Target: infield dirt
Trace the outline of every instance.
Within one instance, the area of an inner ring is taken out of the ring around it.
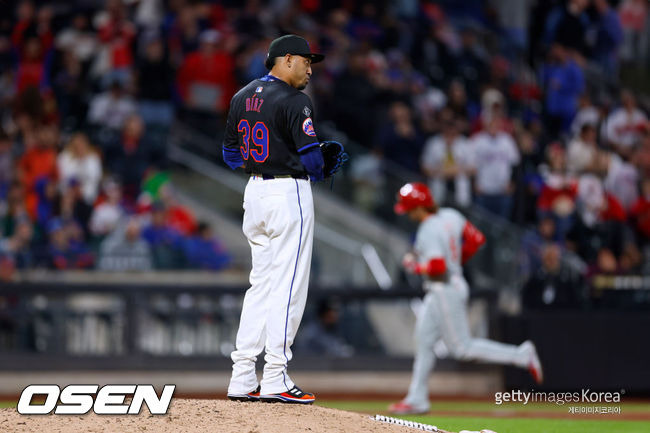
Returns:
[[[145,406],[139,416],[117,416],[89,414],[81,416],[41,415],[24,416],[17,413],[15,409],[0,409],[0,432],[74,433],[99,432],[153,432],[157,433],[204,432],[231,433],[353,433],[361,432],[380,433],[413,433],[420,430],[381,423],[370,419],[368,415],[314,406],[256,403],[243,403],[219,400],[174,399],[167,415],[151,415]]]

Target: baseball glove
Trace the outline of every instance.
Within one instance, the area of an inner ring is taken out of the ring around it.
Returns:
[[[324,162],[323,173],[325,178],[332,177],[335,173],[339,171],[343,164],[349,159],[349,155],[346,153],[342,144],[336,141],[324,141],[320,143],[320,147]]]

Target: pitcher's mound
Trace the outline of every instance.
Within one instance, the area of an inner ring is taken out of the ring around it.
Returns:
[[[168,415],[150,415],[145,405],[140,415],[127,415],[117,416],[89,414],[82,416],[42,415],[34,416],[23,416],[17,413],[15,409],[0,409],[0,431],[7,432],[67,433],[106,432],[149,432],[162,433],[195,432],[236,433],[344,433],[352,432],[393,433],[414,433],[420,431],[412,428],[385,424],[372,420],[366,415],[315,406],[259,403],[243,403],[219,400],[174,399],[171,404]]]

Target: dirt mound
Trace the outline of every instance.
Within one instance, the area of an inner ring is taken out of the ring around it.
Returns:
[[[220,400],[205,400],[177,399],[172,401],[168,414],[163,416],[154,416],[144,407],[141,414],[137,416],[117,416],[88,414],[83,416],[41,415],[33,416],[23,416],[17,413],[15,409],[0,409],[0,431],[5,432],[71,433],[102,432],[153,432],[157,433],[178,432],[258,433],[345,433],[350,432],[395,433],[415,433],[416,429],[385,424],[372,420],[366,415],[314,406],[256,403],[243,403]]]

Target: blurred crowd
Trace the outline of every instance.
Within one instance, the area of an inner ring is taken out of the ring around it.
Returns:
[[[184,37],[183,13],[169,15],[165,34],[157,30],[162,23],[150,26],[157,2],[130,3],[110,0],[97,2],[4,2],[0,27],[0,280],[11,278],[15,270],[36,267],[59,269],[98,269],[108,271],[167,269],[198,269],[219,270],[230,265],[230,256],[209,225],[196,219],[191,210],[181,204],[166,173],[165,138],[174,117],[175,106],[183,102],[183,83],[192,81],[197,71],[219,77],[220,61],[217,57],[211,71],[192,66],[199,44],[214,47],[217,33],[203,32],[193,43]]]
[[[645,83],[627,79],[626,72],[639,68],[647,72],[650,66],[648,4],[642,1],[571,0],[563,1],[515,1],[447,2],[399,2],[400,8],[387,11],[367,2],[359,8],[357,16],[333,10],[321,42],[330,56],[325,63],[325,78],[313,90],[322,109],[348,136],[368,150],[352,159],[350,173],[356,184],[355,197],[359,205],[374,213],[390,213],[392,194],[384,194],[391,174],[402,170],[426,177],[438,203],[463,208],[476,205],[495,215],[532,230],[524,238],[531,278],[528,293],[539,292],[534,299],[539,305],[561,302],[552,295],[541,296],[562,275],[562,287],[577,286],[574,276],[564,272],[562,256],[569,250],[583,259],[586,279],[594,275],[650,272],[650,206],[650,124],[647,117],[650,100]],[[580,293],[567,298],[577,304]]]
[[[577,252],[593,273],[642,272],[646,245],[650,234],[650,129],[648,118],[647,80],[635,81],[627,71],[650,71],[649,9],[646,0],[401,0],[397,1],[323,0],[82,0],[75,2],[8,1],[13,13],[0,16],[0,217],[2,222],[0,248],[3,266],[23,267],[43,264],[54,268],[195,267],[217,269],[227,264],[229,259],[207,225],[195,221],[190,211],[177,203],[165,173],[164,138],[175,118],[211,133],[217,150],[230,98],[241,85],[266,73],[263,63],[270,40],[284,33],[297,33],[308,39],[313,51],[327,54],[307,89],[315,103],[319,136],[325,138],[332,125],[362,150],[352,159],[348,174],[354,181],[354,198],[359,206],[373,213],[389,213],[392,192],[386,187],[388,170],[418,173],[428,179],[438,203],[463,208],[475,204],[501,217],[536,230],[526,241],[538,246],[537,265],[544,266],[544,250]]]

